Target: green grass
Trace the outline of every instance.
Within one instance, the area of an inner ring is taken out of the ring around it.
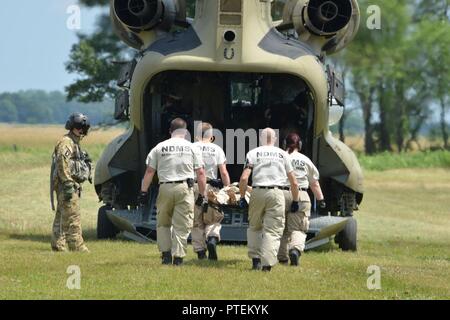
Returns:
[[[366,191],[363,203],[357,216],[359,232],[358,253],[344,253],[333,244],[305,254],[300,268],[276,266],[270,274],[250,271],[250,261],[247,257],[245,246],[223,246],[219,247],[220,261],[216,263],[197,261],[190,245],[185,266],[179,268],[161,266],[157,247],[152,244],[144,245],[128,241],[96,241],[95,234],[97,209],[99,204],[92,186],[87,184],[82,201],[82,222],[86,241],[91,254],[68,253],[57,254],[50,251],[50,234],[53,217],[48,198],[48,168],[52,145],[38,140],[15,153],[8,149],[10,143],[2,144],[0,139],[0,248],[0,299],[267,299],[450,299],[450,169],[404,169],[381,171],[366,170]],[[81,268],[81,290],[69,290],[66,286],[67,268],[74,264]],[[367,290],[367,269],[371,264],[381,267],[381,290]],[[86,146],[96,160],[104,142],[100,132]]]
[[[53,146],[48,148],[38,147],[19,146],[15,148],[11,146],[0,146],[0,162],[3,170],[9,170],[26,169],[30,167],[38,167],[47,165],[51,161],[53,150]],[[87,147],[88,152],[92,158],[98,159],[101,153],[107,145],[105,144],[97,144]]]
[[[424,152],[402,153],[403,154],[391,153],[384,153],[368,156],[363,155],[359,157],[360,162],[364,169],[381,171],[385,170],[413,168],[450,168],[450,151],[426,151]]]

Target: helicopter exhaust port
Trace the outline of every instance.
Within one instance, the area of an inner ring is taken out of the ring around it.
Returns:
[[[333,34],[338,32],[347,26],[351,19],[353,11],[352,0],[331,0],[323,2],[322,0],[311,0],[307,6],[305,14],[306,25],[310,31],[318,35],[326,35]]]
[[[114,0],[114,10],[117,17],[122,23],[131,29],[138,30],[151,30],[161,23],[164,18],[164,6],[162,0]]]
[[[128,3],[129,12],[138,17],[144,17],[150,15],[148,14],[152,15],[150,6],[148,2],[144,0],[129,0]]]
[[[335,3],[331,1],[327,1],[320,6],[319,11],[319,17],[322,21],[327,22],[334,20],[338,15],[339,11],[339,9]]]

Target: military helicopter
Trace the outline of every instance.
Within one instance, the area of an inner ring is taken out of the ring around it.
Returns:
[[[356,35],[361,20],[357,0],[196,0],[195,15],[189,17],[185,0],[110,0],[111,18],[114,31],[124,43],[138,51],[137,58],[124,65],[117,84],[123,89],[116,102],[115,119],[131,121],[128,131],[115,139],[107,146],[97,164],[95,174],[95,189],[104,206],[99,209],[97,234],[100,239],[114,238],[120,231],[127,238],[141,242],[152,241],[156,236],[156,211],[155,204],[158,191],[157,180],[151,187],[151,199],[147,208],[139,208],[137,198],[145,167],[145,158],[152,147],[168,137],[169,122],[176,117],[183,117],[193,127],[194,121],[207,121],[223,132],[228,129],[261,129],[268,126],[279,129],[280,141],[291,131],[297,131],[303,139],[303,152],[313,160],[321,174],[321,183],[327,202],[327,212],[316,211],[314,198],[306,249],[311,249],[329,242],[333,237],[343,250],[357,250],[356,221],[353,214],[362,200],[364,191],[362,170],[354,153],[343,143],[332,136],[328,127],[338,121],[344,106],[345,90],[343,80],[326,62],[326,57],[345,48]],[[222,241],[246,242],[247,215],[236,207],[223,208],[225,215],[222,231]],[[226,155],[231,181],[238,181],[243,167],[232,152]],[[234,141],[226,140],[224,148],[234,150],[239,146],[230,146]]]

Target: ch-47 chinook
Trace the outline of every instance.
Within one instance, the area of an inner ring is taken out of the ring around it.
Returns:
[[[151,187],[151,199],[148,207],[144,209],[138,206],[137,196],[145,169],[145,159],[150,149],[168,137],[169,121],[176,117],[186,118],[192,132],[195,120],[209,122],[223,132],[228,129],[261,129],[268,126],[279,129],[281,142],[288,132],[297,131],[303,139],[303,152],[313,160],[321,174],[321,183],[327,202],[327,213],[313,209],[307,243],[307,250],[325,244],[333,237],[343,250],[356,250],[356,221],[352,215],[363,198],[363,178],[361,168],[353,152],[343,143],[333,137],[329,129],[344,106],[344,82],[325,61],[327,56],[337,52],[347,46],[357,33],[360,18],[357,0],[198,0],[188,6],[185,0],[111,0],[111,16],[113,28],[122,41],[137,51],[136,58],[123,67],[118,83],[123,90],[116,102],[115,119],[130,119],[130,126],[126,133],[118,137],[107,147],[97,165],[95,175],[95,188],[104,206],[100,208],[98,218],[98,238],[114,238],[120,231],[125,237],[138,241],[150,241],[156,237],[156,212],[155,205],[158,188],[157,180]],[[246,242],[247,214],[237,208],[224,208],[225,217],[222,230],[222,240],[232,242]],[[228,168],[232,181],[238,181],[243,168],[241,163],[227,154]],[[230,141],[224,141],[224,148],[228,153]],[[188,15],[195,7],[195,15]]]

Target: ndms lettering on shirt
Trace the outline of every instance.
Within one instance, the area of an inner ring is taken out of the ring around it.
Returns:
[[[247,155],[246,166],[247,167],[252,169],[252,176],[253,186],[259,187],[268,186],[284,186],[287,178],[287,174],[293,171],[292,166],[288,158],[288,154],[281,149],[273,146],[263,146],[250,151]]]
[[[202,155],[202,157],[205,167],[206,174],[207,178],[212,179],[217,179],[218,173],[218,166],[226,163],[226,157],[224,152],[222,148],[221,149],[218,145],[211,143],[197,142],[193,144],[195,148],[197,148]]]
[[[194,171],[204,166],[201,155],[198,149],[194,148],[193,143],[181,138],[172,138],[163,142],[159,143],[156,147],[152,149],[147,158],[146,164],[157,171],[160,182],[172,182],[185,180],[190,178],[194,178]]]
[[[308,186],[315,181],[319,180],[319,173],[316,167],[310,159],[306,156],[298,152],[294,152],[288,155],[291,163],[294,170],[294,174],[296,178],[300,188],[306,189],[310,187]],[[285,180],[285,185],[289,185],[289,180]]]

